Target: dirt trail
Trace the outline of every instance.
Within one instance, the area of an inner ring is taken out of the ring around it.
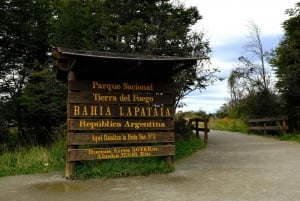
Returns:
[[[263,137],[246,135],[236,133],[215,131],[209,132],[209,140],[207,148],[196,153],[190,157],[175,163],[176,171],[168,175],[156,175],[145,177],[136,177],[100,180],[93,179],[86,181],[79,181],[73,182],[64,179],[61,172],[47,174],[25,175],[0,178],[0,201],[111,201],[203,201],[296,201],[300,200],[300,190],[299,186],[300,182],[300,144],[280,141]]]

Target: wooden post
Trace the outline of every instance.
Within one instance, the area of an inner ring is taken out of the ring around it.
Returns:
[[[166,156],[166,161],[168,164],[168,165],[172,166],[173,165],[174,157],[172,156]]]
[[[73,161],[69,161],[68,158],[68,150],[71,149],[78,147],[74,145],[68,145],[68,141],[70,130],[69,126],[70,126],[68,122],[67,136],[67,142],[66,158],[65,175],[66,178],[70,178],[70,177],[72,174],[75,167],[75,162]],[[73,71],[69,71],[68,76],[68,81],[75,80],[76,80],[76,77],[74,72]],[[70,114],[69,102],[68,100],[67,107],[67,121],[69,121],[70,118],[69,114]],[[69,88],[68,91],[69,93]]]
[[[204,124],[204,143],[207,143],[208,141],[208,119],[205,119]]]
[[[285,134],[287,133],[286,124],[285,120],[282,121],[282,127],[284,135]]]
[[[195,123],[196,135],[199,140],[200,138],[199,130],[198,123],[199,122],[197,118],[195,121]]]

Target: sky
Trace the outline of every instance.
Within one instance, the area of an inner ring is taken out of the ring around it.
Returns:
[[[218,75],[226,79],[221,82],[217,82],[213,85],[208,87],[200,93],[198,91],[192,93],[182,100],[186,106],[178,110],[187,111],[197,111],[202,110],[208,113],[215,113],[224,103],[228,103],[230,99],[227,86],[227,79],[232,69],[237,66],[238,58],[243,55],[243,47],[248,41],[249,30],[247,27],[250,21],[255,23],[260,28],[262,41],[265,51],[269,51],[277,47],[283,35],[282,23],[289,18],[285,13],[286,9],[295,7],[295,4],[300,0],[278,0],[274,1],[266,0],[181,0],[187,7],[192,6],[196,6],[201,14],[202,18],[197,24],[191,28],[195,31],[200,31],[205,33],[206,37],[209,41],[212,49],[211,60],[211,66],[217,68],[221,71]]]

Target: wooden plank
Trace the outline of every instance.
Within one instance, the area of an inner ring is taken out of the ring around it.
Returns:
[[[283,116],[281,117],[275,117],[265,118],[253,119],[249,119],[248,121],[249,123],[264,122],[280,121],[284,120],[288,120],[288,117],[287,116]]]
[[[124,158],[141,157],[164,156],[176,155],[175,154],[175,146],[173,145],[159,145],[155,146],[144,146],[122,147],[103,148],[85,149],[69,149],[67,152],[67,161],[93,160],[98,159],[113,159]]]
[[[159,119],[151,120],[129,119],[77,119],[70,119],[68,123],[70,132],[72,130],[90,130],[88,131],[95,130],[103,131],[106,130],[116,130],[123,131],[121,130],[127,131],[131,130],[132,131],[159,131],[174,130],[174,121],[171,119]]]
[[[191,122],[209,122],[209,119],[207,118],[193,118],[188,120]]]
[[[69,116],[73,118],[74,117],[103,117],[110,118],[119,117],[142,118],[173,118],[174,114],[174,106],[163,106],[141,105],[120,105],[98,104],[70,104],[69,109]]]
[[[125,92],[123,93],[130,92],[140,92],[153,93],[157,92],[166,93],[173,93],[172,83],[148,83],[126,82],[111,82],[99,81],[77,80],[71,80],[73,81],[69,81],[69,90],[81,91],[85,91],[112,92]]]
[[[174,95],[166,94],[160,95],[162,94],[149,94],[127,93],[104,93],[82,92],[69,92],[68,97],[68,102],[71,103],[96,103],[123,104],[148,104],[169,105],[173,105],[174,103]]]
[[[262,130],[260,131],[267,130],[288,130],[288,126],[282,127],[284,126],[251,126],[250,125],[249,130]]]
[[[124,144],[145,143],[160,143],[173,142],[175,141],[174,132],[128,132],[126,133],[69,133],[68,137],[67,142],[70,145],[75,145],[96,144]]]
[[[210,132],[210,129],[208,128],[198,128],[198,131],[209,132]]]

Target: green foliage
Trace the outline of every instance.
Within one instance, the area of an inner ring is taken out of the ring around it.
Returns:
[[[32,72],[30,77],[26,86],[19,95],[14,97],[9,101],[4,104],[5,106],[3,111],[7,119],[11,122],[15,122],[14,127],[18,128],[17,132],[18,132],[17,140],[18,144],[26,146],[35,145],[48,144],[57,140],[57,136],[54,135],[54,129],[64,122],[65,122],[66,110],[66,86],[60,83],[57,83],[55,77],[55,73],[47,69],[37,69]]]
[[[0,155],[0,176],[6,176],[22,174],[43,173],[57,170],[61,170],[64,166],[65,162],[65,151],[66,149],[65,142],[61,140],[54,144],[48,148],[40,147],[32,147],[29,149],[22,149],[22,147],[19,151],[13,152],[7,152]]]
[[[58,122],[65,116],[65,95],[60,93],[61,86],[55,82],[54,72],[50,72],[47,62],[48,58],[47,54],[50,49],[49,36],[52,35],[51,20],[54,14],[55,0],[13,0],[9,1],[1,1],[0,11],[0,41],[1,45],[0,52],[0,102],[1,116],[0,114],[1,133],[0,137],[1,143],[0,148],[11,150],[13,146],[26,145],[45,144],[54,141],[53,132],[53,128],[58,126]],[[14,129],[13,133],[10,132]]]
[[[271,64],[274,68],[277,79],[276,87],[280,92],[283,96],[285,109],[288,113],[289,119],[289,129],[294,130],[299,130],[300,126],[300,83],[300,45],[300,3],[297,3],[294,8],[290,9],[286,12],[290,18],[286,20],[283,24],[284,32],[284,36],[280,43],[273,53],[271,60]]]
[[[243,99],[241,99],[239,105],[238,109],[237,109],[240,115],[239,117],[248,118],[257,118],[277,116],[284,114],[284,112],[282,108],[281,109],[280,97],[277,95],[268,90],[262,90],[249,95]]]
[[[240,117],[238,109],[234,104],[230,103],[225,103],[227,104],[224,104],[218,109],[216,113],[216,117],[222,119],[226,117],[234,118],[238,118]]]
[[[44,63],[46,59],[46,53],[49,49],[48,38],[51,27],[49,23],[52,13],[50,9],[53,2],[52,0],[41,0],[37,1],[29,0],[12,0],[10,1],[1,1],[0,12],[0,42],[1,46],[0,51],[0,95],[1,93],[0,99],[5,100],[19,93],[26,83],[30,70],[35,66],[41,63]]]
[[[206,146],[204,142],[201,140],[200,140],[194,136],[187,140],[180,140],[176,142],[176,152],[175,159],[178,160],[179,160],[186,157],[191,155],[197,151],[197,150],[202,149]]]
[[[280,140],[285,141],[292,141],[300,143],[300,134],[284,134],[280,136],[279,135]]]
[[[227,118],[226,117],[222,119],[213,119],[211,118],[209,122],[209,128],[213,130],[231,131],[234,132],[248,133],[248,126],[243,120],[239,119],[235,119]]]
[[[186,140],[190,139],[193,134],[193,132],[190,126],[188,126],[188,124],[187,120],[184,119],[183,116],[179,116],[175,121],[175,137],[176,141],[185,140]]]
[[[196,7],[186,8],[182,5],[174,5],[165,0],[145,1],[128,0],[126,1],[120,0],[110,1],[104,0],[90,1],[80,1],[70,0],[68,1],[59,1],[57,8],[57,16],[54,20],[54,30],[55,34],[52,39],[54,45],[69,48],[83,49],[103,51],[114,51],[128,53],[138,53],[156,55],[177,55],[186,56],[196,52],[202,55],[207,53],[208,45],[202,41],[202,37],[197,39],[196,34],[189,34],[190,26],[196,23],[201,17]]]

